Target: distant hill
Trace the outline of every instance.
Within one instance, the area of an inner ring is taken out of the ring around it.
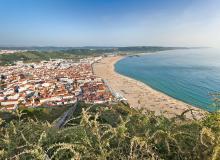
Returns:
[[[75,47],[64,47],[46,46],[33,46],[29,47],[0,47],[0,50],[21,50],[38,51],[54,51],[71,50],[80,50],[78,49],[85,50],[115,50],[115,49],[119,51],[141,51],[158,50],[162,50],[179,49],[186,49],[189,47],[171,47],[153,46],[130,46],[126,47],[108,46],[93,46]]]
[[[20,52],[12,54],[1,54],[0,57],[0,65],[7,65],[12,64],[16,61],[32,62],[44,60],[63,58],[64,59],[76,59],[74,60],[88,56],[97,56],[114,53],[115,54],[128,54],[154,52],[167,50],[182,49],[189,49],[186,47],[170,47],[150,46],[136,46],[132,47],[0,47],[0,49],[13,50],[27,50],[27,52]]]

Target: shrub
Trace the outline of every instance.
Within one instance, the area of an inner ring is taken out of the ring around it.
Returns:
[[[0,119],[0,159],[37,159],[41,160],[46,159],[107,159],[154,159],[181,160],[186,159],[199,160],[203,159],[218,160],[220,155],[219,120],[220,113],[212,113],[200,120],[189,120],[169,119],[163,116],[156,116],[151,113],[142,114],[140,111],[129,111],[127,115],[121,114],[121,110],[129,110],[129,108],[125,108],[120,105],[110,106],[105,108],[96,106],[94,111],[94,106],[82,106],[81,110],[61,129],[57,129],[51,124],[47,122],[29,118],[24,121],[21,117],[4,125],[4,120]]]

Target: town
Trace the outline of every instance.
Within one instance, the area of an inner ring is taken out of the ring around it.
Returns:
[[[107,85],[102,79],[98,77],[93,74],[92,64],[100,60],[103,57],[94,57],[88,58],[81,59],[78,63],[71,60],[57,59],[52,59],[48,61],[43,61],[36,63],[24,63],[21,61],[16,62],[16,64],[12,66],[0,66],[0,110],[13,110],[19,107],[26,107],[53,106],[69,104],[74,104],[78,100],[84,101],[86,103],[104,103],[112,101],[113,95]]]
[[[0,55],[3,54],[11,54],[18,53],[27,52],[27,50],[1,50],[0,48]]]

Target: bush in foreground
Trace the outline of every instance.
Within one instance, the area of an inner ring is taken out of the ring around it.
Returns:
[[[37,120],[19,118],[19,121],[12,121],[9,123],[5,123],[1,119],[0,138],[0,155],[1,159],[35,159],[39,160],[60,159],[143,159],[150,159],[154,160],[161,159],[167,159],[182,160],[186,159],[199,160],[203,159],[218,160],[220,157],[220,113],[209,114],[201,120],[182,120],[177,117],[170,119],[160,116],[156,116],[151,112],[143,114],[138,111],[134,111],[125,106],[119,105],[105,107],[103,106],[82,107],[72,119],[66,123],[65,127],[61,129],[54,128],[50,123]]]

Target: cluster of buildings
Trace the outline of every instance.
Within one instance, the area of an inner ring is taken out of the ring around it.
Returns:
[[[101,59],[101,57],[94,57],[80,60],[81,61],[77,63],[70,60],[57,59],[59,60],[42,61],[39,63],[28,63],[18,62],[13,66],[0,66],[0,109],[14,109],[21,106],[26,107],[51,106],[69,104],[74,103],[78,100],[86,101],[84,102],[89,103],[104,103],[112,100],[113,96],[111,92],[108,87],[102,79],[98,77],[93,74],[92,65],[95,62]]]
[[[0,50],[0,54],[11,54],[21,52],[26,52],[28,50]]]

